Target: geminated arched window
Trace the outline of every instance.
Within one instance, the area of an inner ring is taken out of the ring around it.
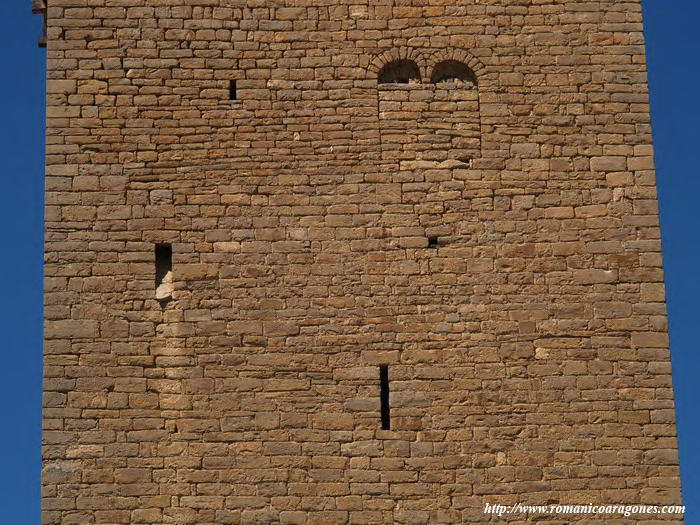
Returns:
[[[378,80],[378,84],[406,84],[420,81],[420,72],[417,64],[410,60],[403,59],[393,61],[385,65],[379,73]]]
[[[476,85],[476,77],[473,71],[465,64],[456,60],[448,60],[437,64],[433,70],[431,77],[431,82],[435,84],[446,82],[463,83],[465,84]]]

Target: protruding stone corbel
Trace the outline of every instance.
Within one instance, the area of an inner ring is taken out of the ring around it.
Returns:
[[[42,14],[43,18],[43,33],[38,42],[39,47],[46,47],[47,41],[47,4],[48,0],[32,0],[32,12],[36,14]]]

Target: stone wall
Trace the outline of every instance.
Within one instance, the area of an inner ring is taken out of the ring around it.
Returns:
[[[639,0],[394,0],[49,0],[46,224],[44,524],[442,524],[524,521],[525,517],[483,515],[484,503],[679,503],[680,490],[641,14]],[[390,429],[382,429],[379,368],[388,364]],[[155,261],[156,246],[172,249],[172,273]],[[466,68],[465,78],[441,78],[446,63]],[[577,517],[547,517],[567,524]],[[396,64],[409,68],[384,76]]]

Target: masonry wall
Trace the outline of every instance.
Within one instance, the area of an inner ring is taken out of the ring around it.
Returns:
[[[680,503],[680,489],[640,5],[638,0],[375,0],[49,0],[45,303],[44,524],[438,524],[525,521],[523,515],[496,517],[483,514],[484,503]],[[432,81],[436,68],[449,60],[467,66],[475,81]],[[391,429],[381,429],[379,366],[389,366]],[[378,83],[385,66],[405,61],[420,71],[407,83]],[[172,247],[172,273],[156,272],[156,244]],[[681,523],[680,517],[647,517],[615,521]],[[578,518],[558,516],[543,521],[574,522]]]

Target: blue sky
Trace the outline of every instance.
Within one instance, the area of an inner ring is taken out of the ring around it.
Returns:
[[[0,90],[3,124],[0,128],[0,148],[2,159],[3,190],[0,194],[0,223],[3,227],[3,248],[0,258],[0,274],[3,278],[3,299],[0,303],[2,338],[0,342],[5,364],[0,370],[0,398],[4,401],[3,430],[0,434],[0,456],[3,473],[0,477],[0,521],[16,525],[39,524],[39,502],[41,398],[42,254],[43,130],[45,90],[45,52],[35,46],[41,27],[40,17],[30,15],[30,0],[3,0],[0,4],[2,71]],[[697,356],[698,320],[700,289],[698,262],[700,251],[700,178],[696,166],[700,152],[699,62],[700,50],[700,2],[696,0],[644,0],[647,44],[652,94],[652,106],[665,264],[684,497],[688,510],[686,524],[700,524],[700,477],[700,448],[693,445],[700,428],[700,360]]]
[[[700,4],[697,0],[643,0],[651,93],[652,115],[660,206],[671,347],[684,500],[687,507],[686,524],[700,524],[700,448],[694,446],[700,432],[700,358],[698,354],[700,282],[698,267],[700,252],[700,180],[697,158],[700,151],[700,109],[698,91],[700,73],[698,58],[700,54],[700,34],[698,27]]]
[[[2,72],[0,84],[0,101],[3,118],[0,128],[0,145],[3,189],[0,193],[0,224],[2,228],[2,247],[0,251],[0,274],[4,283],[0,305],[1,332],[0,345],[4,365],[0,369],[0,398],[3,402],[3,427],[0,433],[0,522],[21,525],[39,523],[40,434],[41,414],[42,276],[43,165],[44,147],[45,52],[35,46],[41,25],[39,18],[31,15],[31,0],[1,0],[0,5]]]

